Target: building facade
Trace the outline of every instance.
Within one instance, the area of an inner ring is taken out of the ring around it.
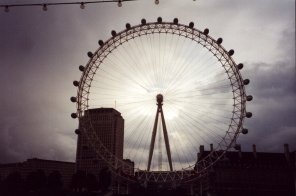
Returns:
[[[63,187],[66,189],[70,187],[72,176],[74,174],[75,170],[75,163],[73,162],[67,162],[51,160],[47,160],[41,159],[34,158],[30,159],[27,159],[29,160],[23,162],[15,163],[0,164],[0,175],[2,179],[4,179],[10,174],[14,172],[16,172],[20,173],[21,177],[25,180],[29,174],[36,171],[41,170],[45,173],[46,176],[48,176],[53,172],[58,171],[61,175],[61,179],[63,183]]]
[[[264,195],[273,196],[277,196],[281,195],[286,196],[295,196],[296,181],[295,176],[295,160],[296,152],[289,152],[289,148],[287,144],[284,145],[284,153],[273,153],[257,152],[254,144],[252,152],[242,152],[240,146],[237,149],[237,151],[226,152],[223,158],[216,163],[209,171],[204,179],[195,184],[195,192],[202,196],[260,196]],[[202,159],[210,153],[210,151],[205,151],[202,145],[198,154],[198,160]]]
[[[123,159],[124,132],[124,120],[121,115],[118,111],[112,108],[99,108],[97,109],[90,109],[86,111],[84,116],[79,123],[78,139],[77,144],[76,165],[76,169],[79,170],[84,171],[88,173],[92,173],[97,176],[103,168],[107,167],[105,161],[96,154],[91,143],[92,138],[88,138],[86,134],[89,131],[94,131],[97,137],[108,150],[119,159]],[[90,126],[85,126],[85,135],[80,132],[84,128],[83,125],[91,122],[92,128],[86,128]]]

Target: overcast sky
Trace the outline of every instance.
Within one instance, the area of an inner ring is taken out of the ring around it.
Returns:
[[[122,31],[126,22],[137,25],[143,17],[150,21],[155,21],[158,16],[162,16],[164,21],[172,21],[175,16],[179,18],[180,23],[188,24],[192,20],[198,29],[210,28],[210,36],[215,38],[223,37],[223,46],[227,49],[235,49],[234,59],[237,63],[241,62],[245,64],[242,74],[244,78],[248,78],[252,81],[246,89],[247,93],[253,95],[254,100],[247,105],[247,110],[253,112],[253,118],[245,120],[245,125],[249,130],[249,135],[240,135],[238,142],[242,144],[243,150],[249,150],[253,143],[257,144],[258,151],[275,152],[283,152],[283,143],[289,143],[291,151],[296,149],[296,81],[295,58],[295,0],[289,0],[189,0],[160,0],[159,5],[155,5],[153,0],[140,0],[136,2],[127,2],[120,8],[113,3],[87,5],[83,11],[78,5],[49,7],[46,13],[39,7],[14,7],[7,13],[0,9],[0,87],[1,91],[0,102],[0,163],[22,161],[34,157],[57,160],[74,161],[76,150],[76,136],[74,132],[78,124],[77,120],[70,119],[70,113],[76,110],[75,105],[68,100],[70,96],[76,95],[76,88],[71,84],[74,79],[78,80],[81,74],[78,70],[78,66],[86,64],[88,59],[86,52],[97,50],[97,43],[99,39],[105,40],[109,38],[111,30]],[[42,3],[45,1],[31,0],[0,0],[0,4],[25,3]]]

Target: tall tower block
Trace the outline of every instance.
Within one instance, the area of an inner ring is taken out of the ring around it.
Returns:
[[[123,159],[124,130],[124,120],[121,115],[118,111],[112,108],[100,108],[96,109],[90,109],[85,112],[85,116],[80,121],[90,121],[92,125],[93,129],[86,130],[86,134],[89,131],[95,131],[98,138],[109,151],[113,154],[120,159]],[[101,169],[107,166],[103,159],[99,158],[95,153],[93,149],[86,136],[80,132],[78,135],[77,149],[76,160],[76,169],[84,171],[94,173],[96,176],[100,174]],[[79,129],[82,130],[83,123],[79,121]]]

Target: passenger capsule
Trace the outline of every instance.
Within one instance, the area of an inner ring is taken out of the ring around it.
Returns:
[[[79,82],[75,80],[74,82],[73,80],[73,84],[76,88],[77,87],[79,86]]]
[[[122,7],[122,0],[118,0],[118,5],[117,3],[118,7]]]
[[[243,67],[243,64],[241,63],[240,62],[237,66],[237,67],[240,71]]]
[[[6,5],[4,10],[5,12],[9,12],[9,6]]]
[[[46,4],[42,4],[44,5],[42,7],[43,11],[47,11],[48,9]]]
[[[232,49],[228,51],[229,56],[232,56],[234,54],[234,50]]]
[[[83,9],[85,9],[85,3],[83,2],[80,3],[80,8]]]
[[[111,34],[114,38],[116,36],[116,32],[117,31],[113,30],[112,29]]]
[[[189,25],[190,28],[193,28],[194,26],[194,22],[190,22]]]
[[[251,118],[252,117],[252,113],[250,112],[246,112],[246,116],[247,118]]]
[[[89,51],[87,54],[88,57],[91,58],[93,57],[93,53]]]
[[[76,129],[75,132],[78,136],[80,134],[80,130],[78,129]]]
[[[248,133],[248,129],[244,128],[243,127],[242,132],[243,134],[247,134]]]
[[[218,38],[217,40],[217,44],[220,45],[223,41],[223,39],[222,38]]]
[[[77,98],[76,97],[72,97],[70,98],[71,102],[77,102]]]
[[[146,19],[143,18],[141,21],[141,24],[144,25],[146,24]]]
[[[162,18],[160,17],[158,17],[157,20],[158,23],[162,23]]]
[[[178,18],[174,18],[173,22],[174,24],[178,24]]]
[[[77,118],[77,114],[76,113],[72,113],[71,116],[73,119]]]
[[[243,81],[244,85],[248,85],[250,82],[250,80],[248,79],[246,79]]]
[[[207,28],[205,29],[204,30],[204,34],[207,35],[209,34],[209,29]]]
[[[79,68],[79,70],[83,72],[85,69],[86,68],[82,65],[80,65]]]
[[[98,43],[101,47],[105,44],[104,43],[102,40],[99,40]]]
[[[126,29],[130,29],[131,27],[132,26],[128,23],[126,23]]]
[[[246,98],[247,101],[252,101],[253,100],[253,96],[252,95],[248,95]]]

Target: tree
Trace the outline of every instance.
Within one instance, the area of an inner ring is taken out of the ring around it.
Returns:
[[[29,191],[34,192],[41,192],[45,189],[46,185],[46,176],[44,171],[42,170],[38,170],[36,171],[30,172],[27,177],[26,180],[27,187]]]
[[[98,190],[98,182],[96,176],[92,173],[88,173],[86,176],[86,187],[89,192],[96,190]]]
[[[60,172],[55,170],[56,171],[51,172],[48,177],[47,180],[47,187],[49,190],[56,191],[61,191],[61,190],[63,186],[62,178]]]
[[[3,188],[2,183],[3,185],[1,174],[0,177],[0,196]]]
[[[79,192],[81,192],[86,186],[86,176],[85,172],[79,170],[74,174],[73,174],[71,183],[71,187],[74,191]]]
[[[99,177],[99,183],[101,188],[103,192],[107,191],[109,187],[111,184],[111,173],[107,167],[103,168],[100,172]]]
[[[11,196],[21,195],[23,194],[25,189],[24,188],[24,182],[22,178],[20,173],[16,171],[17,172],[13,172],[8,175],[3,182],[3,191],[4,195]]]

